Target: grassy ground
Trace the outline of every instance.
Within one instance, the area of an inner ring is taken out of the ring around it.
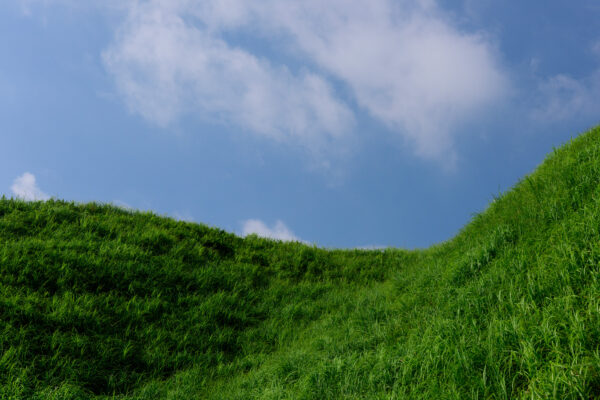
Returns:
[[[555,151],[536,171],[494,201],[452,240],[422,251],[323,250],[298,243],[280,243],[252,236],[244,239],[213,228],[97,204],[77,204],[55,201],[29,203],[1,198],[0,207],[0,398],[75,399],[252,399],[519,399],[584,399],[600,397],[600,128],[596,128]]]

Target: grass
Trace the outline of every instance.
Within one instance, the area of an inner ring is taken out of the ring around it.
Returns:
[[[554,151],[537,170],[499,197],[449,241],[425,250],[327,250],[296,243],[282,243],[252,236],[241,238],[217,229],[95,203],[78,204],[61,201],[28,202],[0,199],[0,398],[65,399],[483,399],[587,399],[600,397],[600,128],[595,128]]]

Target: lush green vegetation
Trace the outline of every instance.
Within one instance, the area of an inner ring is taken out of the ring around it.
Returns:
[[[452,240],[422,251],[326,250],[295,243],[282,243],[251,236],[243,239],[214,228],[98,204],[78,204],[56,201],[29,203],[1,198],[0,207],[0,398],[77,399],[197,399],[434,399],[495,398],[584,399],[600,397],[600,128],[596,128],[555,151],[536,171],[494,201]]]

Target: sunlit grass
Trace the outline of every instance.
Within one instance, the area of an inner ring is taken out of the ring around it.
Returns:
[[[216,229],[106,205],[53,201],[29,203],[2,198],[0,207],[0,398],[235,399],[489,399],[584,399],[600,397],[600,129],[596,128],[551,154],[540,167],[480,213],[452,240],[422,251],[324,250],[298,243],[280,243],[252,236],[243,239]]]

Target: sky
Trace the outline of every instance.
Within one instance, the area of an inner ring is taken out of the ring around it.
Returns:
[[[477,213],[540,164],[552,149],[600,123],[600,5],[599,1],[383,0],[264,0],[257,2],[238,0],[2,0],[0,6],[0,194],[32,201],[54,198],[78,202],[98,201],[216,227],[241,235],[253,233],[282,240],[295,240],[330,248],[422,248],[451,239]]]

